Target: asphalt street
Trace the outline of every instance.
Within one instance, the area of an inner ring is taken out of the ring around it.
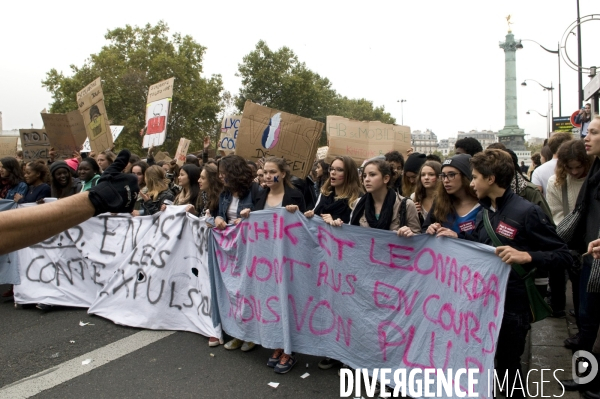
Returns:
[[[324,371],[316,367],[320,358],[300,354],[296,365],[288,374],[279,375],[265,365],[272,350],[258,347],[251,352],[227,351],[221,346],[210,349],[207,337],[185,332],[176,332],[124,355],[118,353],[123,347],[112,348],[112,356],[116,358],[94,368],[76,362],[73,372],[79,375],[61,382],[57,376],[65,371],[60,366],[80,357],[100,363],[101,359],[94,359],[90,352],[102,357],[99,353],[110,352],[111,346],[122,341],[135,341],[142,330],[118,325],[108,320],[87,314],[86,309],[72,308],[57,308],[48,312],[39,311],[32,306],[16,309],[12,301],[4,299],[0,301],[1,338],[0,343],[0,398],[32,397],[15,393],[25,386],[34,386],[41,373],[46,380],[56,378],[56,383],[33,396],[37,398],[163,398],[167,397],[198,398],[339,398],[340,383],[336,368]],[[277,388],[269,387],[270,382],[280,383]],[[4,292],[9,286],[0,286],[0,292]],[[92,324],[80,327],[80,322]],[[303,379],[305,373],[311,374]]]

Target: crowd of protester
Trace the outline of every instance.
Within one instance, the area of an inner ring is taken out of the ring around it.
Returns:
[[[509,264],[520,264],[528,272],[535,270],[536,286],[552,307],[552,317],[566,317],[566,280],[571,280],[575,316],[580,333],[565,339],[565,347],[600,354],[600,273],[591,256],[581,256],[598,243],[600,204],[600,117],[589,117],[583,109],[581,117],[586,129],[580,140],[567,133],[554,133],[539,154],[532,154],[532,166],[525,168],[513,151],[496,142],[484,150],[475,138],[467,138],[456,141],[454,155],[442,161],[439,157],[409,151],[406,155],[395,151],[366,161],[359,167],[351,157],[337,156],[328,163],[324,160],[316,161],[310,174],[304,179],[293,177],[285,159],[271,157],[252,162],[235,155],[208,157],[209,140],[205,140],[203,151],[187,156],[183,167],[172,161],[155,161],[152,147],[144,160],[133,154],[123,172],[136,175],[140,191],[132,213],[134,217],[156,214],[170,205],[186,205],[187,213],[209,217],[217,230],[238,223],[255,211],[283,207],[290,212],[302,212],[307,219],[317,216],[332,226],[352,225],[393,231],[406,239],[421,233],[497,245],[496,254]],[[95,188],[102,173],[115,161],[116,155],[109,150],[96,154],[78,154],[67,160],[24,162],[16,157],[0,158],[0,198],[22,203],[40,203],[51,197],[61,199]],[[513,379],[520,369],[527,334],[533,321],[523,278],[511,268],[506,295],[504,315],[496,350],[497,370]],[[296,355],[276,348],[266,363],[278,373],[287,373],[297,362]],[[572,380],[562,381],[566,390],[586,390],[588,396],[598,395],[600,384],[597,377],[592,383],[581,385]],[[229,350],[251,351],[256,344],[232,338],[224,346]],[[488,218],[494,231],[499,224],[508,225],[515,234],[507,236],[488,231],[483,220]],[[337,360],[326,358],[319,363],[320,368],[327,369],[340,364]],[[208,345],[215,346],[224,343],[219,337],[210,337]],[[567,222],[573,234],[563,234],[561,228]],[[50,305],[38,304],[39,309],[48,310]],[[14,295],[11,290],[1,295],[8,297]],[[521,391],[515,391],[512,396],[517,398]]]

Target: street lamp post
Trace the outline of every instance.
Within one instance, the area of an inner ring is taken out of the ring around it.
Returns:
[[[547,138],[549,138],[552,130],[553,108],[553,92],[554,88],[553,88],[551,83],[549,87],[543,85],[539,82],[533,79],[526,79],[520,84],[523,86],[527,86],[527,81],[532,81],[536,83],[540,86],[546,91],[548,92],[548,100],[547,123]]]
[[[560,51],[560,42],[558,45],[558,49],[556,50],[551,50],[545,47],[536,41],[535,40],[527,39],[523,39],[520,41],[528,41],[536,43],[540,47],[547,52],[554,54],[556,54],[558,58],[558,89],[559,111],[559,116],[562,116],[562,100],[561,77],[561,70],[560,66],[561,62],[560,63],[561,58]]]
[[[403,126],[403,103],[407,101],[408,100],[403,99],[396,101],[399,102],[401,105],[401,123]]]

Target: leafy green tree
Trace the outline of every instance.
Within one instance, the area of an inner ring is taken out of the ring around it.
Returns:
[[[135,152],[141,153],[142,138],[138,132],[145,127],[145,110],[148,87],[162,80],[175,76],[173,100],[168,122],[167,139],[163,148],[173,156],[181,137],[191,138],[190,152],[201,149],[203,136],[214,134],[222,104],[221,94],[223,87],[221,75],[214,75],[209,78],[202,77],[202,61],[206,48],[197,43],[191,36],[176,33],[169,37],[169,27],[161,20],[157,25],[140,27],[127,25],[107,32],[105,37],[109,43],[96,54],[92,54],[81,67],[70,65],[72,76],[66,76],[55,69],[50,70],[42,84],[51,93],[54,100],[49,112],[62,113],[77,109],[76,93],[100,75],[103,81],[103,90],[108,117],[112,124],[124,125],[125,129],[117,140],[116,148],[128,148]]]
[[[261,40],[257,44],[255,49],[243,57],[243,62],[238,65],[238,74],[242,79],[242,86],[236,104],[241,112],[247,99],[262,105],[324,122],[327,115],[336,115],[359,120],[371,121],[378,120],[385,123],[395,123],[395,119],[381,107],[374,107],[372,102],[365,99],[350,99],[337,93],[332,87],[332,82],[307,68],[306,63],[300,62],[296,54],[287,47],[283,47],[276,51],[271,50],[265,42]]]

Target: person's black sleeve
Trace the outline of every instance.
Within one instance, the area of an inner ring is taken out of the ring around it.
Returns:
[[[557,235],[555,227],[550,222],[547,217],[539,207],[535,206],[533,211],[527,216],[526,227],[528,236],[527,241],[533,250],[527,251],[530,255],[532,259],[531,266],[543,270],[562,268],[566,269],[572,264],[573,260],[566,243]]]

